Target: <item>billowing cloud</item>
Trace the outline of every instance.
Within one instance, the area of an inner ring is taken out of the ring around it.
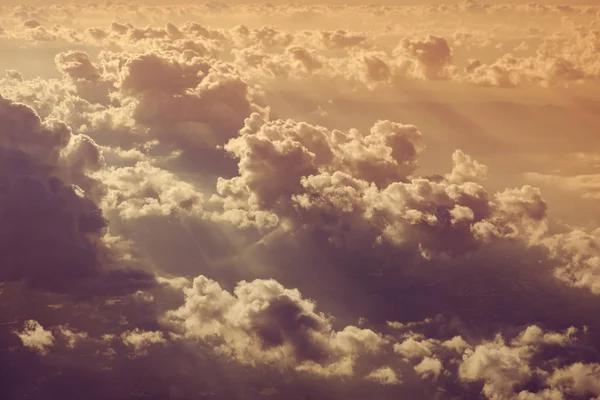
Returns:
[[[298,290],[286,289],[274,280],[260,280],[239,283],[232,294],[222,289],[218,283],[203,276],[195,278],[192,287],[184,289],[186,300],[182,307],[168,313],[166,318],[187,338],[195,338],[214,341],[215,350],[242,363],[251,364],[263,363],[326,375],[352,375],[355,361],[361,354],[377,353],[385,342],[381,336],[370,330],[349,326],[340,331],[333,330],[329,319],[324,315],[315,311],[315,305],[309,300],[303,299]]]
[[[108,191],[101,204],[102,208],[109,212],[116,212],[122,219],[129,219],[155,215],[167,216],[177,211],[198,215],[202,212],[203,195],[195,190],[190,184],[180,181],[171,173],[153,166],[146,161],[142,161],[131,167],[124,167],[104,170],[95,175],[102,181]]]
[[[103,160],[99,150],[92,140],[84,136],[73,135],[69,127],[57,120],[42,121],[32,109],[5,99],[0,99],[0,118],[3,122],[0,132],[0,162],[2,166],[2,185],[4,190],[0,196],[0,209],[2,213],[2,227],[0,245],[2,249],[2,264],[1,275],[4,280],[24,280],[33,285],[53,290],[82,293],[109,290],[126,291],[152,284],[152,278],[145,273],[122,261],[118,253],[114,253],[103,239],[106,223],[93,200],[95,193],[102,190],[100,184],[88,175],[102,166]]]

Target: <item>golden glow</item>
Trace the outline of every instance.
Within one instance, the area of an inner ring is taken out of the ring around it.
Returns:
[[[463,1],[328,1],[248,3],[240,1],[160,4],[154,1],[81,3],[40,1],[0,8],[0,399],[62,399],[317,399],[559,399],[600,397],[600,213],[600,3]]]

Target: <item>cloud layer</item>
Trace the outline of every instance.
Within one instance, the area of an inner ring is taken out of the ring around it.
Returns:
[[[115,3],[82,5],[8,6],[0,8],[0,45],[6,54],[0,92],[0,397],[46,399],[250,399],[271,398],[352,399],[377,398],[529,400],[600,399],[600,321],[600,221],[596,216],[600,174],[596,94],[599,72],[598,8],[592,6],[492,5],[468,1],[451,5],[393,6],[227,5],[218,3],[160,6]]]

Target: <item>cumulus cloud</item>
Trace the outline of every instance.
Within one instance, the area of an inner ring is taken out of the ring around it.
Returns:
[[[424,149],[420,132],[412,126],[380,120],[366,135],[355,130],[346,132],[290,121],[267,121],[256,114],[248,119],[239,137],[230,141],[225,148],[239,159],[239,176],[229,179],[218,179],[217,194],[206,204],[214,218],[231,222],[243,227],[253,226],[268,230],[280,226],[294,230],[315,230],[327,232],[332,243],[357,246],[386,243],[406,249],[415,249],[425,260],[455,257],[502,240],[516,240],[527,246],[549,249],[549,264],[566,263],[555,267],[557,276],[566,281],[595,290],[593,250],[579,249],[573,262],[562,258],[567,245],[563,245],[567,233],[551,234],[548,226],[547,205],[538,189],[530,186],[505,190],[492,195],[481,186],[487,175],[487,168],[459,150],[453,154],[453,170],[442,178],[426,178],[413,175],[417,165],[417,156]],[[589,243],[596,243],[592,234]]]
[[[443,370],[443,366],[440,360],[435,358],[425,357],[419,364],[414,367],[414,370],[418,373],[421,378],[430,378],[436,381],[440,374]]]
[[[247,214],[250,219],[255,211],[273,211],[273,206],[282,207],[281,214],[293,212],[294,203],[308,209],[310,199],[301,197],[304,187],[310,189],[315,184],[326,183],[330,177],[338,176],[344,179],[342,171],[349,171],[346,177],[364,190],[369,189],[369,182],[381,185],[391,182],[404,180],[416,168],[416,157],[422,148],[421,135],[416,127],[383,121],[378,122],[366,135],[354,130],[343,132],[338,130],[330,131],[325,128],[289,120],[265,121],[257,114],[252,114],[238,138],[233,139],[224,148],[239,158],[240,176],[229,180],[220,179],[216,189],[221,196],[238,192],[246,198],[243,202],[248,205]],[[237,206],[233,199],[226,198],[215,198],[215,202],[222,202],[225,213]],[[280,166],[287,166],[289,170],[283,171]]]
[[[425,258],[451,255],[469,250],[479,241],[488,241],[494,238],[527,237],[525,241],[532,241],[545,232],[546,205],[537,190],[527,186],[498,193],[492,199],[479,183],[485,176],[487,168],[459,151],[453,156],[454,168],[444,179],[428,179],[412,175],[417,166],[417,156],[424,149],[421,134],[416,127],[385,121],[377,122],[367,135],[354,130],[345,132],[289,121],[265,121],[256,115],[248,119],[241,135],[228,143],[225,148],[238,158],[240,175],[228,180],[220,179],[217,186],[218,195],[210,200],[222,207],[220,218],[244,225],[266,222],[258,228],[272,228],[273,224],[291,222],[297,226],[323,228],[322,222],[328,222],[332,241],[343,240],[346,236],[355,235],[362,241],[386,241],[396,245],[410,244],[418,248]],[[353,232],[343,226],[353,226]]]
[[[381,336],[370,330],[349,326],[340,331],[333,330],[330,320],[324,314],[316,312],[314,303],[302,297],[299,291],[287,289],[274,280],[260,280],[238,283],[232,294],[222,289],[218,283],[203,276],[194,279],[192,287],[185,288],[185,304],[178,309],[169,312],[165,318],[186,338],[212,340],[217,351],[242,363],[253,365],[257,363],[274,364],[284,368],[293,368],[322,375],[352,375],[354,362],[360,355],[379,352],[384,342]]]
[[[131,167],[123,167],[104,170],[95,175],[102,181],[105,186],[107,193],[100,206],[109,213],[116,212],[122,219],[132,219],[151,215],[168,216],[178,211],[195,215],[200,215],[202,211],[203,195],[194,189],[192,185],[180,181],[171,173],[153,166],[146,161],[142,161]]]
[[[467,381],[480,380],[484,382],[483,391],[489,399],[520,398],[535,398],[533,394],[524,389],[531,380],[546,381],[547,388],[542,387],[536,395],[540,398],[561,398],[573,390],[580,395],[584,393],[598,395],[593,389],[585,389],[578,391],[576,382],[560,387],[560,377],[563,372],[579,368],[594,370],[596,364],[586,364],[585,367],[579,363],[572,364],[564,370],[555,367],[545,359],[541,364],[534,359],[537,352],[541,352],[545,347],[568,347],[576,341],[576,331],[573,327],[563,333],[543,332],[538,326],[530,326],[519,335],[508,345],[502,336],[497,336],[494,340],[479,345],[472,350],[467,350],[459,369],[460,378]]]
[[[41,354],[45,353],[48,347],[51,347],[54,343],[54,338],[52,332],[45,330],[37,321],[29,320],[20,332],[15,332],[25,347],[30,348]]]
[[[463,152],[459,150],[453,153],[452,157],[453,167],[451,173],[446,176],[446,180],[451,183],[476,182],[482,182],[486,177],[488,171],[487,167],[474,160]]]
[[[150,332],[142,331],[137,328],[133,331],[124,332],[121,336],[122,339],[125,344],[134,348],[136,353],[143,354],[147,351],[150,346],[158,344],[165,343],[165,339],[161,332]]]
[[[597,373],[597,363],[583,363],[578,360],[586,346],[587,328],[580,330],[572,327],[560,332],[545,330],[536,325],[530,325],[517,334],[512,334],[510,339],[499,333],[491,340],[477,340],[468,342],[460,336],[444,340],[427,337],[428,326],[437,325],[438,330],[430,331],[440,338],[449,336],[457,328],[446,325],[449,330],[442,334],[440,328],[444,326],[443,319],[434,321],[429,319],[422,323],[396,329],[409,330],[402,333],[403,339],[394,344],[394,350],[413,365],[415,373],[423,380],[433,379],[448,390],[452,390],[448,378],[454,375],[464,384],[459,393],[466,394],[471,389],[480,390],[485,397],[491,399],[561,399],[570,396],[598,396],[598,390],[592,382]]]
[[[553,373],[549,379],[550,385],[564,390],[568,395],[577,396],[597,396],[600,392],[600,386],[597,381],[600,377],[600,365],[596,364],[590,365],[579,363],[575,363],[563,369],[558,370]]]
[[[410,67],[413,75],[428,79],[438,79],[443,77],[448,73],[447,69],[451,62],[452,56],[452,49],[446,40],[442,37],[431,35],[422,40],[410,40],[405,38],[395,50],[395,52],[398,56],[402,56],[415,61]]]
[[[83,80],[94,81],[100,79],[101,72],[98,67],[91,62],[88,53],[72,51],[65,53],[61,53],[56,56],[56,63],[58,70],[62,73],[67,75],[71,78],[77,80]]]
[[[560,266],[556,271],[556,277],[562,280],[577,287],[584,287],[589,289],[596,294],[600,293],[600,288],[598,285],[598,275],[600,272],[600,258],[598,254],[600,247],[600,230],[597,229],[591,232],[587,232],[580,230],[574,230],[570,232],[555,235],[544,239],[543,243],[549,250],[553,258],[557,260]]]
[[[366,378],[374,381],[378,382],[384,385],[394,385],[402,383],[398,378],[395,372],[389,367],[383,367],[370,373]]]
[[[119,75],[117,82],[121,95],[120,104],[132,102],[131,115],[136,124],[147,128],[149,134],[167,143],[171,141],[184,150],[190,146],[195,147],[202,146],[209,147],[222,144],[242,127],[243,121],[255,108],[250,97],[252,88],[225,65],[211,64],[195,56],[189,60],[173,58],[167,54],[150,53],[119,60],[119,55],[107,55],[104,62],[110,65],[113,61],[123,63],[122,69],[116,70]],[[160,76],[161,80],[156,80],[155,76]]]

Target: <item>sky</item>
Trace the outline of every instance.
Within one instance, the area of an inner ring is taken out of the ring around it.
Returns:
[[[344,5],[370,5],[374,4],[378,5],[401,6],[405,5],[416,6],[430,4],[438,4],[453,5],[462,3],[465,1],[441,0],[431,0],[427,1],[417,0],[375,0],[371,1],[359,0],[305,0],[301,2],[290,2],[286,0],[275,0],[259,2],[248,0],[230,0],[226,1],[216,1],[215,3],[243,5],[256,3],[261,4],[275,4],[280,5],[291,4],[306,4],[319,5],[323,4]],[[1,0],[0,5],[23,5],[30,4],[41,5],[64,4],[79,4],[71,0],[29,0],[25,1],[17,0]],[[540,0],[532,3],[540,4],[561,5],[600,5],[600,0]],[[176,0],[167,2],[163,0],[146,0],[137,2],[138,4],[155,5],[183,4],[190,3],[183,0]],[[479,3],[492,4],[521,4],[528,3],[521,0],[489,0],[487,1],[475,1]],[[130,3],[125,1],[111,1],[111,3]],[[106,3],[102,1],[96,3],[101,4]],[[91,0],[84,3],[93,3]]]
[[[44,3],[0,6],[0,400],[71,400],[186,399],[386,400],[390,399],[541,400],[600,399],[600,117],[600,7],[563,2],[468,2],[403,6],[369,4],[205,3],[157,5],[138,3]]]

